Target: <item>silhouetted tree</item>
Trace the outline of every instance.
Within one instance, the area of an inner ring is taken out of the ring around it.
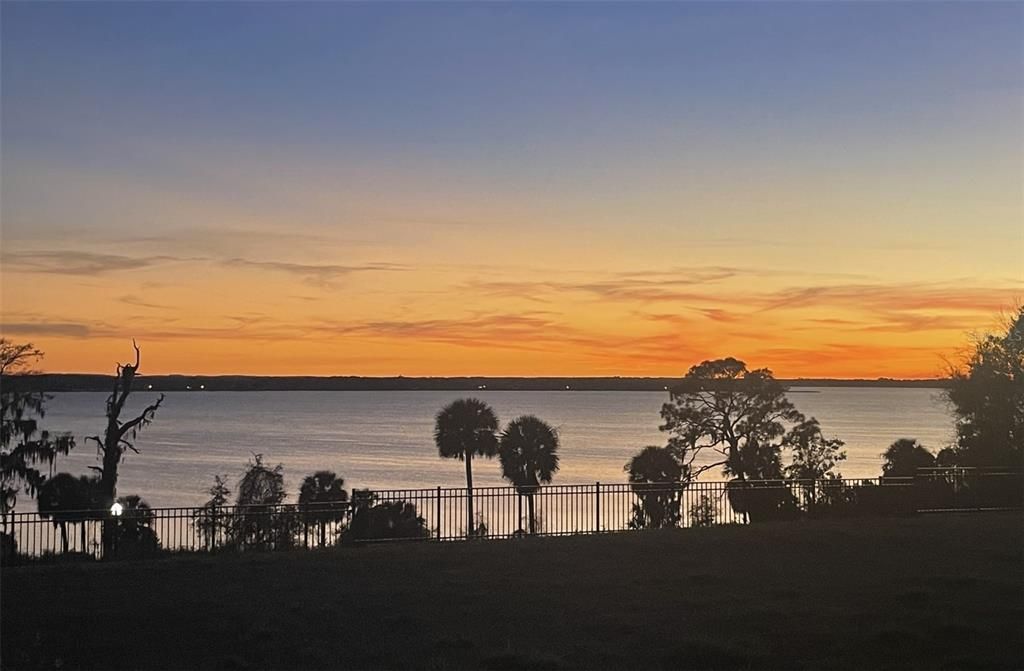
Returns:
[[[344,480],[331,471],[323,470],[308,476],[302,482],[298,499],[299,509],[303,511],[306,524],[317,524],[319,531],[319,542],[321,546],[326,545],[326,524],[343,521],[347,513],[348,494],[344,487]]]
[[[484,402],[473,398],[457,400],[444,407],[436,416],[434,437],[441,458],[456,458],[465,462],[467,485],[467,520],[471,521],[475,520],[473,504],[472,460],[474,456],[493,457],[497,451],[498,441],[496,434],[498,427],[498,420],[493,410]],[[474,535],[475,529],[470,528],[469,535]]]
[[[882,477],[912,477],[916,475],[919,468],[930,468],[935,466],[936,458],[932,453],[912,438],[901,438],[892,443],[882,455],[884,461],[882,469]]]
[[[116,499],[116,488],[118,477],[118,468],[126,451],[138,452],[133,442],[139,430],[150,423],[164,399],[162,393],[155,402],[145,407],[141,413],[126,421],[121,421],[121,414],[133,387],[134,381],[140,366],[140,350],[133,340],[135,355],[135,364],[117,364],[113,390],[106,403],[106,416],[107,424],[104,436],[90,436],[85,439],[94,441],[97,445],[98,456],[103,464],[99,467],[91,467],[99,473],[99,490],[101,506],[105,509],[110,507]],[[111,553],[115,541],[116,526],[111,524],[105,524],[103,530],[103,543],[105,557]]]
[[[534,496],[540,488],[541,483],[550,483],[559,466],[558,446],[559,440],[556,430],[535,416],[527,415],[515,419],[507,426],[500,439],[499,448],[499,458],[503,477],[515,486],[518,494],[526,497],[528,508],[528,527],[531,534],[536,534],[536,520],[534,506]]]
[[[30,375],[32,363],[44,355],[30,344],[15,344],[0,337],[0,515],[6,533],[8,515],[16,506],[18,493],[23,490],[33,496],[47,478],[37,467],[44,464],[51,467],[58,456],[67,454],[74,446],[74,440],[70,433],[52,434],[39,428],[39,422],[45,415],[45,404],[52,397],[42,392],[24,391],[16,376]]]
[[[839,473],[832,472],[836,465],[846,459],[846,453],[841,449],[845,443],[837,438],[827,439],[822,434],[819,423],[814,417],[800,423],[789,431],[783,441],[784,446],[792,450],[792,462],[785,470],[787,477],[792,479],[813,480],[842,477]]]
[[[59,527],[61,532],[62,552],[68,552],[68,544],[67,523],[80,523],[81,542],[80,551],[86,551],[86,523],[91,519],[97,506],[98,490],[98,479],[85,476],[77,477],[67,473],[58,473],[44,482],[37,491],[38,513],[45,519],[50,519],[55,527]]]
[[[135,557],[153,553],[160,548],[159,539],[152,527],[154,515],[150,506],[137,494],[117,498],[117,502],[122,506],[121,514],[115,518],[114,523],[116,530],[115,555],[119,557]]]
[[[203,545],[210,551],[215,550],[219,539],[225,538],[230,534],[231,524],[231,515],[223,510],[227,503],[231,492],[226,483],[226,476],[215,475],[213,485],[207,490],[211,497],[195,513],[194,523]]]
[[[786,423],[800,423],[805,419],[785,397],[786,388],[776,380],[768,369],[749,371],[744,362],[731,358],[703,362],[691,368],[684,378],[670,392],[670,402],[663,405],[661,413],[665,422],[661,429],[670,433],[668,445],[676,454],[683,465],[691,468],[690,477],[697,477],[701,472],[721,465],[725,473],[742,481],[749,479],[776,479],[782,476],[781,457],[782,439],[786,431]],[[707,450],[721,457],[714,462],[692,467],[696,458]]]
[[[838,492],[838,488],[841,483],[841,474],[833,470],[839,462],[846,459],[846,453],[841,449],[845,443],[837,438],[827,439],[822,434],[819,423],[814,417],[800,423],[787,433],[783,441],[784,446],[792,451],[792,459],[790,465],[785,468],[785,474],[788,479],[799,481],[800,486],[804,489],[807,505],[812,506]]]
[[[624,466],[632,489],[641,503],[633,505],[633,513],[629,524],[631,528],[657,528],[677,526],[681,518],[680,499],[682,490],[688,480],[689,467],[681,463],[677,452],[667,447],[646,446]]]
[[[376,494],[369,489],[353,491],[353,504],[354,510],[351,522],[342,537],[345,541],[400,539],[422,539],[430,537],[430,532],[426,526],[425,521],[418,513],[414,504],[405,500],[391,501],[378,503]]]
[[[276,541],[290,544],[287,534],[290,530],[280,528],[276,507],[287,497],[284,487],[283,464],[278,464],[272,469],[263,464],[263,454],[254,454],[238,484],[236,503],[237,508],[233,526],[233,539],[235,543],[250,546],[262,546]]]
[[[957,440],[954,452],[956,462],[961,466],[994,467],[1018,471],[1024,469],[1024,305],[1007,324],[1005,333],[987,335],[977,339],[971,353],[962,368],[951,371],[950,386],[947,393],[956,418]]]
[[[714,525],[718,511],[718,506],[713,497],[707,494],[701,494],[696,504],[691,507],[689,514],[691,525],[695,527],[708,527]]]

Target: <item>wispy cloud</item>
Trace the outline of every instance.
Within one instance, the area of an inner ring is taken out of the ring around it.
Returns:
[[[117,298],[117,301],[134,307],[139,307],[149,309],[155,309],[159,310],[170,309],[170,306],[169,306],[147,301],[140,297],[133,295],[124,295]]]
[[[354,273],[373,272],[398,272],[408,270],[405,265],[390,263],[374,263],[347,265],[343,264],[320,264],[288,262],[271,260],[253,260],[242,258],[231,258],[222,263],[229,267],[253,269],[284,273],[300,277],[303,281],[316,286],[329,286],[339,279]]]
[[[1012,304],[1024,291],[1024,285],[1003,287],[987,287],[950,282],[946,283],[922,283],[860,284],[829,285],[791,288],[752,296],[762,311],[788,308],[849,306],[866,310],[887,311],[926,310],[932,311],[953,310],[980,313],[997,312],[1008,304]]]
[[[571,336],[573,330],[543,316],[534,314],[488,314],[450,319],[392,320],[353,322],[324,322],[314,325],[310,330],[323,334],[389,339],[399,338],[413,342],[434,342],[467,347],[482,347],[542,351],[550,348],[551,343]]]
[[[61,250],[59,251],[33,251],[5,253],[2,258],[3,263],[8,269],[17,271],[66,275],[96,275],[122,271],[139,270],[169,262],[197,260],[165,255],[147,256],[130,256],[79,251]]]
[[[0,327],[0,332],[6,335],[29,336],[52,336],[78,338],[84,338],[94,335],[94,331],[89,325],[81,323],[40,321],[36,322],[5,322]]]

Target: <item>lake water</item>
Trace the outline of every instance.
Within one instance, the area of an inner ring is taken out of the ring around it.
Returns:
[[[291,501],[303,476],[319,469],[331,469],[346,479],[346,487],[421,488],[464,485],[464,467],[459,461],[439,459],[432,437],[434,414],[447,402],[468,395],[464,392],[424,391],[276,392],[170,392],[152,425],[143,430],[136,443],[141,454],[129,453],[120,469],[119,494],[141,494],[153,507],[200,505],[215,474],[226,474],[234,485],[252,452],[262,453],[269,464],[283,463]],[[659,431],[661,405],[668,399],[665,392],[515,392],[483,391],[473,394],[493,405],[502,423],[527,412],[538,415],[561,431],[561,466],[555,484],[625,483],[624,464],[643,445],[664,444],[667,436]],[[801,412],[819,419],[827,436],[837,436],[846,442],[847,459],[839,469],[847,477],[877,477],[881,466],[880,454],[897,437],[914,437],[933,450],[949,444],[953,435],[952,419],[938,389],[822,388],[790,391],[790,398]],[[103,432],[105,393],[61,393],[50,402],[43,426],[52,431],[71,430],[79,442],[72,454],[58,462],[57,470],[81,474],[97,463],[95,446],[83,437]],[[502,485],[497,461],[474,461],[474,482],[479,485]],[[133,395],[127,411],[137,411],[157,395],[140,391]],[[33,510],[35,505],[22,503],[21,511]]]

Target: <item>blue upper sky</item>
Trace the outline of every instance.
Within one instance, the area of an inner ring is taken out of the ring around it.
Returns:
[[[639,160],[633,155],[682,141],[699,151],[729,152],[767,128],[774,130],[773,145],[817,136],[843,150],[859,152],[858,145],[900,141],[907,132],[956,133],[949,119],[1008,126],[1020,110],[1022,5],[1015,3],[829,3],[493,4],[3,3],[3,138],[6,150],[90,162],[127,138],[221,145],[259,141],[317,154],[404,151],[449,157],[471,175],[497,150],[504,155],[487,173],[528,172],[539,147],[549,165],[589,158]],[[1007,109],[973,108],[991,96],[1005,96]],[[753,157],[778,147],[747,147]]]

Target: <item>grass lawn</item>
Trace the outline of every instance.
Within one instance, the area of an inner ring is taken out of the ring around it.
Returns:
[[[923,516],[893,519],[798,522],[754,526],[467,543],[379,545],[321,551],[241,556],[191,557],[135,562],[4,568],[2,572],[2,660],[4,668],[226,668],[544,668],[737,669],[1024,668],[1024,540],[1019,515],[995,513]]]

